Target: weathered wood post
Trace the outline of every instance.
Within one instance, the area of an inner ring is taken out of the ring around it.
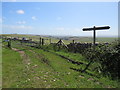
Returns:
[[[93,47],[95,51],[95,48],[96,36],[95,25],[93,28]]]
[[[22,39],[20,41],[22,46]]]
[[[8,45],[7,45],[10,49],[11,47],[11,39],[9,37],[8,41]]]
[[[75,40],[73,40],[73,45],[75,42]]]
[[[42,37],[42,45],[44,45],[44,39]]]
[[[42,38],[40,36],[39,41],[39,47],[41,44],[41,40]]]
[[[72,47],[72,51],[75,52],[76,52],[75,47],[75,40],[73,40]]]
[[[49,39],[50,41],[50,45],[51,43],[51,38]]]
[[[83,31],[92,31],[93,29],[93,47],[95,51],[95,47],[96,35],[96,30],[110,29],[109,28],[111,27],[107,26],[101,27],[95,27],[95,26],[92,28],[83,28]]]

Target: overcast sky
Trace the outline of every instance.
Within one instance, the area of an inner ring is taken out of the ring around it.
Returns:
[[[97,31],[97,36],[117,36],[118,32],[118,3],[116,2],[2,2],[2,4],[0,4],[2,8],[2,18],[0,15],[0,23],[2,23],[2,33],[5,34],[11,34],[15,33],[20,34],[30,34],[49,35],[63,35],[82,36],[91,36],[92,34],[91,30],[86,32],[81,30],[85,27],[102,26],[110,25],[108,26],[112,27],[108,30]]]

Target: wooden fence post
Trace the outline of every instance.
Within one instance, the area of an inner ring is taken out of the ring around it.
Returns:
[[[73,45],[75,42],[75,40],[73,40]]]
[[[39,45],[41,45],[41,40],[42,38],[40,36],[39,41]]]
[[[11,47],[11,39],[9,37],[8,41],[8,45],[7,45],[10,49]]]
[[[50,39],[50,45],[51,43],[51,37]]]
[[[44,39],[42,37],[42,45],[44,45]]]

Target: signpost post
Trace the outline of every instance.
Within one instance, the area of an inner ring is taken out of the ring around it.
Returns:
[[[93,28],[83,28],[83,31],[92,31],[93,29],[93,47],[95,51],[95,47],[96,35],[96,30],[98,30],[109,29],[110,27],[109,26],[97,27],[94,26]]]

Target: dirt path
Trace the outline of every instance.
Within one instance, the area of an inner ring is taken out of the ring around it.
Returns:
[[[14,48],[11,49],[13,50],[20,53],[21,58],[22,56],[23,62],[29,70],[30,61],[29,57],[26,55],[24,51]]]

